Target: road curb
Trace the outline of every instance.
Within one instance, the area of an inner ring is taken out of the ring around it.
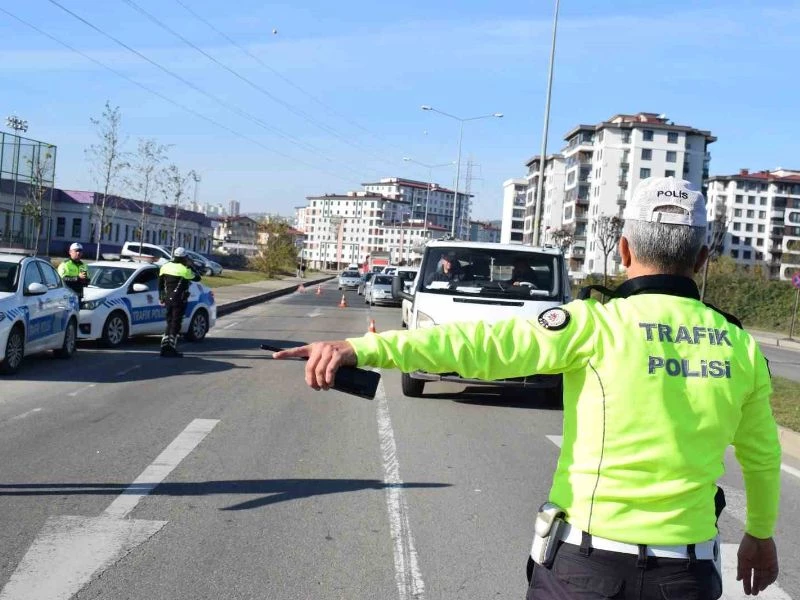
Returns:
[[[776,338],[763,336],[756,334],[751,334],[754,339],[759,343],[771,346],[775,346],[783,349],[795,351],[800,351],[800,344],[797,340],[786,338]]]
[[[800,433],[795,432],[787,428],[779,426],[779,439],[784,453],[789,455],[796,459],[800,460]]]
[[[311,280],[300,280],[298,284],[265,292],[248,297],[218,305],[217,308],[217,316],[221,317],[256,304],[262,303],[275,298],[294,293],[301,283],[307,287],[323,283],[335,278],[335,274],[327,277]]]

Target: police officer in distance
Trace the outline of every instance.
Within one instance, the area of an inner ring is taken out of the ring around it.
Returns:
[[[189,294],[189,286],[192,281],[200,281],[201,277],[197,272],[190,268],[188,259],[184,247],[177,247],[173,253],[173,259],[162,266],[159,272],[159,297],[161,302],[166,308],[166,327],[161,343],[161,357],[183,357],[182,353],[177,351],[177,340],[181,330],[182,319],[187,305]]]
[[[275,358],[307,357],[306,382],[315,389],[329,389],[339,366],[350,365],[457,373],[469,378],[492,379],[563,372],[564,400],[563,444],[548,501],[537,516],[529,573],[528,600],[588,598],[720,598],[721,588],[716,480],[723,474],[725,449],[732,443],[743,472],[747,499],[747,520],[739,548],[737,576],[746,594],[758,594],[778,579],[778,559],[773,537],[778,512],[781,449],[770,405],[771,381],[768,365],[755,340],[730,316],[702,303],[693,277],[707,259],[705,202],[701,194],[673,177],[641,180],[627,208],[619,250],[628,279],[605,305],[594,299],[580,300],[543,312],[536,321],[516,319],[498,323],[457,323],[412,331],[393,331],[335,342],[321,342],[275,354]]]
[[[69,248],[69,258],[59,264],[57,270],[65,284],[75,292],[82,300],[84,288],[89,284],[88,267],[81,259],[83,250],[82,244],[76,242],[71,244]]]

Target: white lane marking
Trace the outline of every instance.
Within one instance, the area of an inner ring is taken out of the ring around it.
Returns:
[[[119,376],[125,375],[141,367],[141,364],[136,364],[138,365],[134,365],[129,368],[122,371],[117,372],[116,375]]]
[[[119,561],[132,550],[158,532],[167,522],[125,518],[144,496],[148,494],[197,446],[219,421],[208,419],[194,419],[175,439],[99,517],[63,516],[49,517],[0,594],[0,600],[69,600],[94,578]]]
[[[409,511],[400,476],[397,452],[386,394],[381,380],[376,391],[376,413],[386,488],[386,498],[394,553],[395,575],[400,600],[424,600],[424,584],[419,566],[417,553],[415,549],[409,518]]]
[[[722,600],[739,600],[752,599],[754,596],[746,596],[743,591],[742,582],[736,580],[737,568],[737,560],[738,544],[721,544],[722,562],[723,596],[721,596]],[[774,584],[758,594],[757,598],[767,600],[791,600],[791,597],[776,584]]]
[[[783,463],[781,465],[781,470],[797,478],[800,478],[800,470],[796,469]]]
[[[137,478],[130,486],[108,506],[104,512],[106,516],[122,519],[132,511],[142,498],[146,496],[169,475],[169,473],[207,436],[220,420],[214,419],[194,419],[173,441]]]
[[[96,384],[90,384],[86,386],[85,386],[67,394],[68,396],[73,397],[77,396],[80,393],[88,390],[96,386]]]
[[[35,408],[33,409],[28,411],[24,413],[8,419],[9,423],[11,421],[20,420],[25,418],[42,410],[42,408]]]
[[[239,321],[235,321],[221,328],[224,329],[228,329],[233,327],[239,324]]]
[[[721,544],[722,560],[723,600],[743,600],[750,597],[744,595],[741,582],[736,581],[738,544]],[[746,497],[744,492],[723,484],[726,501],[726,507],[721,518],[731,516],[744,525],[746,517]],[[792,600],[778,585],[774,584],[758,595],[766,600]],[[560,448],[563,440],[563,436],[547,435],[546,437],[553,443]]]
[[[315,310],[310,313],[309,313],[305,316],[312,318],[318,317],[322,315],[323,314],[319,307],[315,309]]]

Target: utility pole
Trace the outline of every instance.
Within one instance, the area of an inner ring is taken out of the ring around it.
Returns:
[[[26,133],[28,129],[28,122],[14,115],[9,115],[6,120],[6,126],[15,131],[15,140],[12,158],[12,167],[14,176],[13,181],[11,222],[8,233],[8,243],[11,245],[15,222],[17,198],[17,184],[19,173],[19,162],[21,147],[21,139],[19,135],[20,132]]]

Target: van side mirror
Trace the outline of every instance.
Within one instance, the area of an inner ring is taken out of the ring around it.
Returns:
[[[398,275],[394,275],[392,281],[392,296],[394,300],[407,300],[412,301],[414,296],[404,291],[404,282]]]

